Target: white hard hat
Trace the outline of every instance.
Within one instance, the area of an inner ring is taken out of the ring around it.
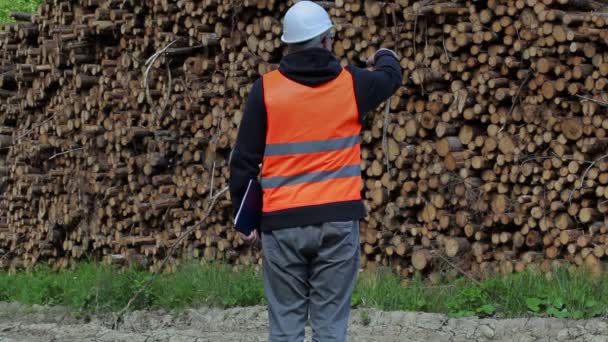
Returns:
[[[284,18],[282,41],[289,44],[305,42],[320,35],[333,27],[333,25],[327,12],[319,5],[311,1],[299,1],[288,10]]]

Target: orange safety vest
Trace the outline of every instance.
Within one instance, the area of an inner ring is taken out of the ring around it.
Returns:
[[[361,128],[352,75],[344,69],[334,80],[315,87],[303,85],[289,79],[276,70],[263,76],[264,98],[267,114],[267,124],[266,145],[262,168],[263,212],[267,213],[287,209],[361,199],[360,142],[359,136]]]

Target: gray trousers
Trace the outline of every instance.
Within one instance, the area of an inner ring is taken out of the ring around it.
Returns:
[[[331,222],[320,225],[282,229],[262,234],[264,288],[268,304],[270,329],[269,342],[299,342],[304,340],[306,322],[309,317],[313,332],[312,341],[317,342],[335,341],[340,342],[347,341],[347,330],[352,295],[359,266],[360,251],[359,242],[359,225],[357,220],[347,222]]]

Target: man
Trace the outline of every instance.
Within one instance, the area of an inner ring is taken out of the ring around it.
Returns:
[[[332,55],[333,36],[330,30],[333,26],[326,10],[311,1],[299,1],[285,14],[282,41],[288,44],[288,53],[282,60],[278,70],[268,73],[254,83],[249,95],[231,160],[230,190],[234,206],[237,211],[250,179],[258,176],[262,164],[261,183],[263,191],[263,210],[260,228],[264,259],[263,263],[264,287],[269,309],[270,333],[269,341],[303,341],[305,322],[310,317],[314,341],[345,341],[352,294],[359,266],[359,222],[366,214],[361,199],[360,144],[359,134],[365,115],[391,96],[401,84],[401,68],[395,52],[381,48],[374,56],[375,72],[350,66],[342,68],[338,59]],[[259,236],[255,230],[250,236],[241,236],[245,241],[253,243]]]

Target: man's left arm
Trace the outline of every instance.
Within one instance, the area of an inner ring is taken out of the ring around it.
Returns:
[[[261,78],[255,81],[249,94],[248,98],[240,125],[235,146],[232,153],[230,161],[230,174],[229,185],[233,207],[236,213],[237,212],[250,180],[258,176],[263,158],[265,148],[266,132],[266,110],[264,102],[262,80]]]

